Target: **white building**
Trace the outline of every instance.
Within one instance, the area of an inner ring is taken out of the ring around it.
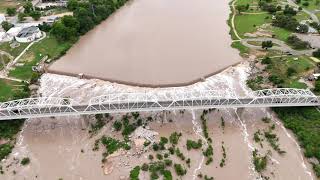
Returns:
[[[14,27],[10,28],[7,32],[7,35],[13,37],[15,37],[22,29],[22,27]]]
[[[5,14],[0,14],[0,25],[3,21],[7,21],[6,20]]]
[[[39,28],[35,26],[30,26],[32,27],[23,28],[15,37],[16,41],[23,43],[31,42],[35,40],[36,39],[40,38],[42,35],[42,34]]]

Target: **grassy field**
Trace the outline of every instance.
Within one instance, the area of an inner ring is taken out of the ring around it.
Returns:
[[[275,36],[275,38],[280,39],[278,40],[286,41],[288,37],[292,35],[292,32],[289,31],[282,28],[274,27],[273,28],[272,26],[271,31]]]
[[[249,52],[249,48],[241,44],[241,42],[233,42],[231,46],[234,48],[238,49],[240,52],[240,54],[244,54]]]
[[[316,0],[302,0],[300,4],[299,5],[306,9],[311,10],[313,10],[320,9],[320,1]],[[303,6],[304,1],[305,2],[309,2],[309,5],[307,6]]]
[[[271,20],[270,15],[266,14],[259,14],[253,15],[243,14],[241,15],[237,15],[235,18],[235,27],[240,37],[244,38],[244,34],[247,33],[252,33],[256,31],[259,25],[260,26],[263,24],[271,22]]]
[[[304,75],[305,72],[313,69],[315,66],[312,60],[305,56],[302,56],[298,57],[285,57],[281,59],[282,58],[274,58],[272,59],[272,63],[268,66],[267,71],[272,75],[276,75],[276,76],[285,81],[280,85],[284,87],[295,88],[306,88],[306,86],[304,83],[298,82],[299,78]],[[289,77],[287,73],[289,67],[290,68],[294,69],[295,73],[292,73],[294,74],[290,76]]]
[[[15,7],[17,7],[19,3],[19,1],[15,0],[0,0],[0,13],[5,13],[7,8],[10,7],[10,8]]]
[[[0,50],[4,51],[10,54],[15,57],[16,57],[30,44],[28,43],[19,43],[21,44],[17,47],[13,48],[10,47],[10,43],[9,42],[5,42],[5,43],[0,44]]]
[[[14,94],[18,92],[23,91],[22,85],[23,84],[15,81],[12,81],[8,80],[0,79],[0,94],[1,94],[0,98],[0,102],[6,101],[12,99]]]
[[[1,55],[0,53],[0,70],[2,70],[6,64],[8,64],[10,62],[10,58],[6,55]]]
[[[32,66],[35,66],[43,57],[47,55],[49,58],[54,59],[58,57],[63,53],[70,47],[70,43],[60,43],[53,37],[48,36],[43,40],[39,42],[34,44],[21,58],[20,62],[24,63],[24,65],[22,66],[17,67],[13,70],[9,72],[9,76],[24,80],[30,80],[31,77],[33,73],[32,70]]]
[[[310,16],[304,12],[303,11],[299,11],[297,15],[295,17],[299,22],[303,20],[309,20],[310,18]]]

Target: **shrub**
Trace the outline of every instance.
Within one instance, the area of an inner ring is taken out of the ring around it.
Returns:
[[[176,173],[178,176],[182,176],[186,174],[187,170],[183,168],[181,164],[174,164],[174,168]]]
[[[313,52],[313,56],[319,58],[320,58],[320,49],[317,49],[317,50]]]
[[[16,13],[16,8],[8,8],[7,7],[6,12],[8,15],[9,16],[14,16]]]
[[[265,156],[262,157],[257,154],[257,150],[254,150],[253,153],[253,163],[256,171],[260,173],[261,172],[266,169],[267,163],[267,157]]]
[[[164,162],[166,166],[171,166],[172,164],[172,160],[169,159],[165,159]]]
[[[21,161],[21,165],[28,165],[30,163],[30,159],[27,157],[23,158]]]
[[[115,121],[113,124],[113,126],[116,131],[120,131],[122,127],[122,123],[119,121]]]
[[[171,171],[167,170],[165,170],[162,172],[163,176],[163,180],[172,180],[172,176]]]
[[[287,43],[293,47],[295,49],[306,49],[310,47],[310,44],[308,42],[304,41],[303,41],[296,36],[294,35],[290,36],[287,39]]]
[[[152,146],[152,147],[154,151],[158,151],[159,149],[159,145],[156,143],[155,142]]]
[[[261,62],[263,64],[271,64],[272,62],[270,57],[267,56],[263,58]]]
[[[154,159],[153,155],[149,154],[151,155],[148,156],[149,160],[153,160]]]
[[[200,139],[199,138],[198,142],[190,140],[187,140],[186,144],[187,148],[187,150],[196,149],[198,149],[202,147],[202,140]]]
[[[170,142],[171,143],[175,145],[177,145],[179,140],[179,138],[183,135],[180,133],[175,132],[171,134],[169,138]]]
[[[143,163],[142,167],[141,165],[141,170],[146,171],[148,171],[149,167],[150,166],[146,163]]]
[[[6,31],[7,31],[14,26],[13,25],[13,24],[10,23],[6,21],[3,21],[1,24],[2,28]]]
[[[162,160],[163,158],[164,157],[160,154],[155,155],[157,156],[157,159]]]
[[[138,166],[134,167],[130,172],[130,180],[139,180],[139,177],[138,179],[140,171],[140,167]]]

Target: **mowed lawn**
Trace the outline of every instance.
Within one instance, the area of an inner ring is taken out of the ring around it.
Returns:
[[[32,66],[34,66],[38,63],[39,63],[42,58],[46,56],[51,59],[55,59],[63,54],[66,50],[70,48],[71,44],[66,42],[62,43],[57,41],[53,36],[49,36],[39,42],[34,44],[21,58],[19,62],[24,63],[24,65],[22,66],[17,67],[13,70],[10,71],[9,76],[24,80],[30,80],[32,76],[33,72],[32,71]]]
[[[292,32],[282,28],[276,27],[274,27],[272,26],[271,30],[275,36],[275,38],[283,41],[286,41],[288,37],[292,35]]]
[[[16,57],[30,44],[28,43],[19,43],[21,44],[17,47],[13,48],[10,47],[10,43],[9,42],[5,42],[1,44],[0,45],[0,50],[4,51],[10,54],[15,57]]]
[[[278,58],[276,58],[272,59],[272,63],[270,67],[266,69],[268,72],[273,75],[277,75],[279,77],[284,80],[283,86],[285,87],[294,88],[307,88],[307,87],[304,83],[298,82],[298,81],[302,75],[303,76],[305,72],[311,70],[315,68],[315,64],[307,56],[293,57],[287,57],[282,59]],[[287,72],[288,68],[292,68],[297,72],[293,74],[290,78],[287,74]]]
[[[16,6],[20,3],[16,0],[0,0],[0,13],[5,13],[7,8],[18,7]]]
[[[14,92],[22,91],[22,84],[18,82],[14,81],[7,80],[1,79],[0,80],[0,102],[6,101],[13,98],[13,95],[16,93]]]
[[[235,18],[235,27],[240,37],[245,38],[244,35],[246,33],[252,33],[256,31],[258,27],[265,23],[267,23],[271,22],[271,18],[270,15],[266,14],[244,14],[240,15],[237,15]]]

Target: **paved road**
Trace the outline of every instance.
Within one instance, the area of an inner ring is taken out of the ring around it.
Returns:
[[[171,100],[154,102],[155,101],[139,102],[125,102],[96,105],[89,106],[85,105],[66,106],[40,106],[36,105],[27,107],[19,107],[4,109],[0,110],[0,120],[12,119],[42,117],[59,116],[88,114],[111,113],[125,112],[146,111],[180,110],[183,109],[197,109],[220,108],[230,108],[253,107],[273,107],[296,106],[320,106],[320,99],[317,97],[296,97],[292,96],[290,97],[270,97],[248,98],[213,99],[191,100],[181,100],[175,101]]]
[[[241,42],[244,46],[255,49],[263,49],[261,48],[263,47],[254,45],[247,43],[250,41],[256,41],[260,42],[267,41],[271,41],[279,46],[275,46],[275,45],[271,48],[268,49],[278,50],[283,52],[287,52],[292,54],[293,55],[312,55],[312,52],[316,50],[312,49],[308,50],[295,50],[293,49],[284,42],[280,40],[273,38],[261,37],[259,38],[254,38],[242,39]]]

